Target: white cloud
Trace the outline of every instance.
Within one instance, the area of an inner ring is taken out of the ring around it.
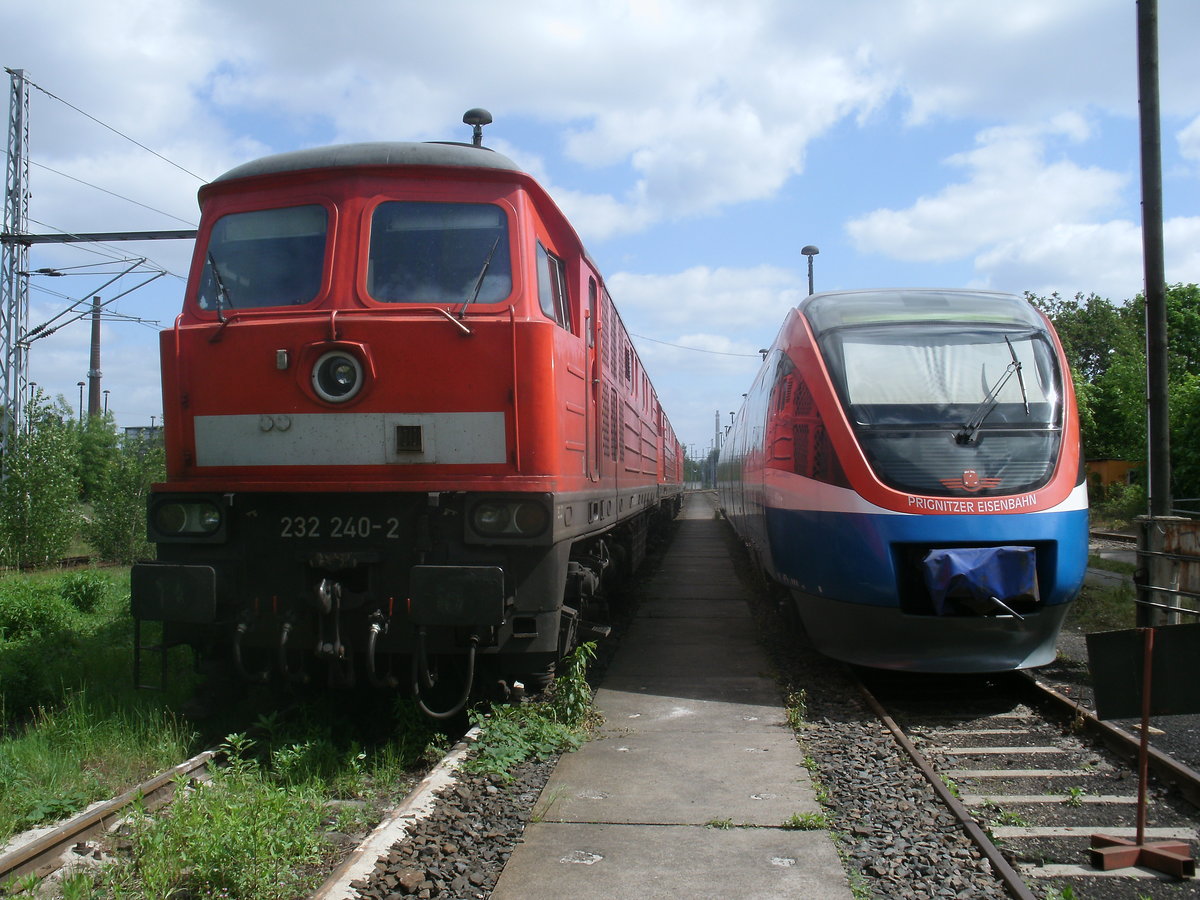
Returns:
[[[1183,158],[1200,163],[1200,115],[1175,135]]]
[[[976,254],[986,257],[1015,242],[1042,243],[1044,234],[1063,233],[1064,227],[1087,225],[1097,215],[1118,206],[1127,177],[1095,167],[1085,167],[1067,159],[1047,160],[1049,143],[1061,136],[1077,142],[1087,136],[1087,128],[1078,116],[1063,116],[1043,127],[1010,126],[988,129],[978,135],[976,149],[949,157],[947,165],[966,171],[966,180],[948,185],[935,194],[923,196],[907,209],[881,209],[848,222],[847,230],[859,250],[905,260],[940,261]]]

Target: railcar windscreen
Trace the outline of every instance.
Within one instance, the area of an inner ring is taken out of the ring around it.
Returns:
[[[492,204],[391,201],[380,204],[372,216],[367,278],[367,292],[376,301],[392,303],[494,303],[506,299],[513,291],[507,218],[502,208]]]
[[[199,308],[230,310],[305,304],[311,302],[320,290],[324,265],[328,216],[326,209],[318,205],[301,206],[236,213],[223,216],[214,224],[209,237],[198,297]]]
[[[820,341],[821,351],[860,444],[879,477],[896,488],[915,493],[943,495],[979,494],[996,495],[1034,490],[1049,481],[1059,452],[1062,417],[1062,381],[1052,344],[1044,330],[1001,325],[965,327],[961,325],[899,322],[888,325],[844,326],[828,331]]]

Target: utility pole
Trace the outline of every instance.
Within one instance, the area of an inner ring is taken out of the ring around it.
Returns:
[[[1170,516],[1172,507],[1168,411],[1168,372],[1161,166],[1161,143],[1159,113],[1157,0],[1138,0],[1137,9],[1139,109],[1140,116],[1143,249],[1146,321],[1149,512],[1152,517]]]
[[[28,245],[17,241],[5,241],[0,247],[0,447],[6,447],[9,435],[17,432],[28,380],[27,348],[20,342],[28,325]],[[21,235],[27,232],[29,199],[29,86],[23,70],[10,70],[10,96],[7,144],[3,231],[12,235]]]
[[[1165,602],[1160,590],[1167,589],[1167,606],[1176,602],[1172,588],[1178,587],[1178,566],[1166,553],[1177,527],[1171,517],[1172,501],[1168,403],[1168,370],[1165,265],[1164,261],[1158,56],[1158,0],[1137,0],[1138,93],[1141,152],[1142,222],[1146,331],[1146,363],[1148,516],[1139,519],[1139,559],[1148,560],[1146,582],[1138,585],[1137,625],[1150,626],[1178,622],[1178,613],[1166,613],[1157,607]]]

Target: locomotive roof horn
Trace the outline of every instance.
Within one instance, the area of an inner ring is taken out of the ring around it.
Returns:
[[[491,124],[493,120],[492,115],[486,109],[478,108],[472,108],[465,113],[463,117],[463,123],[473,126],[473,136],[472,141],[474,147],[482,147],[483,126]]]

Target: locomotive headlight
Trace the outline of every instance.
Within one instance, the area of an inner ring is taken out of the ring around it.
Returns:
[[[472,518],[473,526],[477,532],[487,535],[497,535],[506,531],[512,518],[508,504],[500,503],[481,503],[475,507]]]
[[[523,502],[515,505],[513,512],[513,525],[521,535],[534,535],[540,533],[546,526],[548,517],[546,509],[540,503],[530,502]]]
[[[209,536],[215,534],[221,526],[221,512],[213,502],[205,500],[199,501],[181,500],[161,503],[154,508],[152,521],[155,529],[164,536]]]
[[[312,373],[312,386],[318,396],[327,401],[336,403],[348,401],[359,392],[363,383],[363,369],[359,359],[344,350],[335,350],[324,354],[315,363]]]
[[[513,499],[480,502],[473,507],[470,520],[472,528],[477,534],[489,537],[520,538],[534,537],[544,532],[549,520],[549,514],[544,504],[538,501]]]

